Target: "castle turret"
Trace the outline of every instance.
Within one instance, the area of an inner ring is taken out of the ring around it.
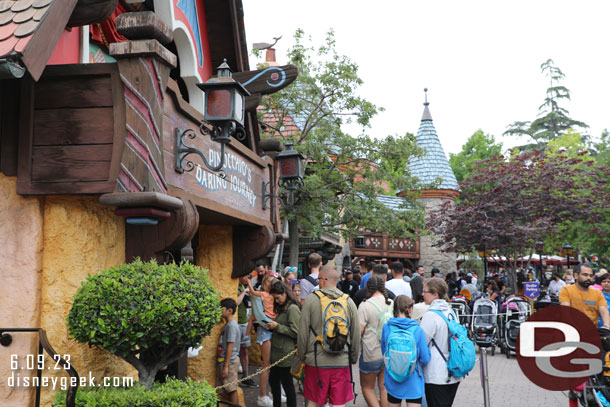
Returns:
[[[459,194],[459,186],[439,139],[433,123],[427,98],[427,89],[423,89],[426,93],[422,118],[416,138],[417,146],[425,150],[424,156],[413,159],[408,163],[411,174],[419,179],[423,185],[433,185],[428,189],[422,190],[419,199],[426,206],[426,212],[439,207],[445,202],[455,200]],[[443,275],[456,270],[456,253],[443,253],[437,248],[432,246],[434,242],[434,236],[422,236],[420,240],[420,251],[421,259],[419,264],[423,265],[427,274],[435,267],[441,270]]]

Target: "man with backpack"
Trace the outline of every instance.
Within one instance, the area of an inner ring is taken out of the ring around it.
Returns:
[[[315,253],[311,253],[308,257],[308,265],[311,271],[309,275],[303,278],[300,283],[301,293],[301,299],[305,300],[309,294],[313,292],[315,288],[318,284],[319,271],[322,264],[322,258],[319,254]]]
[[[322,268],[319,274],[319,290],[306,298],[302,308],[297,340],[298,352],[305,364],[304,390],[303,395],[308,401],[308,407],[323,406],[328,402],[335,407],[342,406],[354,398],[351,365],[357,361],[361,344],[360,325],[357,309],[353,301],[336,287],[339,280],[339,274],[335,268],[327,265]]]

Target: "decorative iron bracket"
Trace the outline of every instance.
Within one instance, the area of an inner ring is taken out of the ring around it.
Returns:
[[[297,188],[296,182],[292,182],[285,187],[288,191],[288,200],[286,203],[281,196],[273,194],[272,183],[263,181],[262,184],[262,208],[264,211],[267,207],[267,203],[270,199],[275,198],[278,200],[284,209],[291,209],[294,205],[294,193]],[[274,208],[273,201],[271,201],[270,207]]]
[[[184,141],[187,136],[190,140],[195,139],[197,135],[193,129],[182,130],[176,127],[174,131],[175,135],[174,154],[174,168],[176,172],[180,173],[192,171],[195,167],[192,161],[185,158],[191,154],[195,154],[199,156],[206,167],[213,172],[220,172],[219,176],[224,179],[227,175],[221,171],[225,164],[225,145],[231,142],[231,136],[235,137],[239,140],[245,139],[246,135],[245,130],[232,121],[227,121],[222,126],[211,123],[211,131],[203,122],[200,126],[200,132],[203,136],[210,135],[212,140],[219,143],[221,147],[220,154],[220,162],[216,165],[212,166],[202,152],[195,148],[187,146]]]

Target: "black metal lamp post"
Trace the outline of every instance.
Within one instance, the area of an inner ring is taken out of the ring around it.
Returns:
[[[278,198],[283,207],[287,208],[294,205],[294,193],[303,179],[304,165],[303,167],[304,158],[299,152],[293,149],[293,143],[285,143],[286,149],[276,156],[280,172],[279,181],[288,191],[288,201],[284,202],[280,196],[272,194],[272,187],[270,182],[263,182],[263,197],[262,202],[263,206],[263,210],[267,208],[267,201],[273,197]],[[267,192],[268,188],[271,191]]]
[[[569,270],[570,266],[570,257],[574,255],[574,250],[572,246],[566,241],[562,247],[561,251],[562,255],[563,256],[567,258],[567,267]]]
[[[175,171],[181,173],[185,171],[191,171],[194,167],[192,162],[186,161],[186,157],[191,154],[198,154],[206,167],[211,171],[218,171],[222,169],[225,163],[225,144],[230,143],[232,135],[242,141],[246,135],[244,127],[245,113],[245,97],[251,95],[241,84],[233,79],[231,71],[225,60],[218,68],[217,76],[211,78],[204,83],[196,84],[205,94],[204,119],[200,126],[201,135],[210,135],[212,140],[221,144],[220,160],[217,164],[213,165],[207,160],[205,155],[197,149],[187,146],[184,142],[185,136],[193,140],[196,136],[195,130],[189,129],[185,130],[175,129]],[[211,130],[206,127],[206,122],[211,126]]]
[[[483,250],[478,250],[479,257],[483,258],[484,266],[484,272],[485,278],[486,280],[489,278],[488,271],[487,256],[487,252],[484,248]]]
[[[542,241],[537,241],[535,244],[535,249],[539,256],[540,268],[540,279],[542,282],[542,278],[544,273],[543,268],[543,264],[542,253],[544,250],[544,242]]]

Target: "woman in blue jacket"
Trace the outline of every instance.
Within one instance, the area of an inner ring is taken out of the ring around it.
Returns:
[[[426,341],[425,334],[416,321],[410,318],[413,307],[413,301],[407,296],[401,295],[395,298],[393,309],[394,318],[390,318],[383,328],[381,343],[382,352],[386,365],[384,372],[385,385],[387,392],[389,405],[392,407],[399,407],[404,399],[407,407],[417,407],[421,406],[425,390],[424,378],[421,365],[426,365],[429,361],[431,356]],[[406,331],[413,335],[417,352],[417,360],[414,371],[402,382],[397,381],[393,378],[388,365],[390,356],[388,350],[388,342],[391,331],[404,333]]]

